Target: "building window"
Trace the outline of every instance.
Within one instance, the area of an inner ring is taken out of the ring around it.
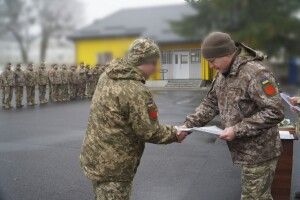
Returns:
[[[191,49],[191,55],[190,53],[191,57],[190,55],[191,60],[191,64],[199,64],[200,62],[200,49],[193,49],[192,51]]]
[[[189,56],[187,55],[181,55],[181,64],[188,64],[188,60]]]
[[[161,63],[164,64],[172,64],[172,52],[170,51],[162,51],[161,54]]]
[[[108,52],[103,52],[105,53],[98,53],[97,56],[97,63],[101,64],[102,65],[106,64],[106,63],[111,61],[112,59],[112,53]]]
[[[178,64],[178,55],[176,53],[175,58],[175,64]]]

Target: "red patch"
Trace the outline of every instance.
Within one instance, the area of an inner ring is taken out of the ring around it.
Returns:
[[[276,94],[276,88],[270,83],[268,83],[264,85],[263,90],[267,95],[272,96]]]
[[[149,116],[152,120],[156,120],[158,116],[158,115],[157,111],[153,110],[149,110],[148,112]]]

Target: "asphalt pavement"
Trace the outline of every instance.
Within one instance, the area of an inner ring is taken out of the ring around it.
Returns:
[[[51,104],[18,110],[13,109],[8,111],[0,110],[0,200],[84,200],[93,199],[92,187],[89,181],[84,177],[79,165],[78,157],[88,118],[90,101],[86,100],[65,103]],[[159,145],[147,144],[146,149],[134,181],[132,196],[133,200],[238,200],[240,196],[240,168],[233,165],[225,142],[203,133],[193,133],[181,144]],[[192,112],[204,96],[206,91],[155,91],[154,96],[159,109],[159,118],[161,123],[174,124],[181,124],[188,113]],[[294,149],[294,166],[292,192],[300,188],[300,147],[299,142],[295,142]],[[285,114],[293,120],[296,116],[287,109]],[[217,124],[219,119],[215,119],[211,124]]]

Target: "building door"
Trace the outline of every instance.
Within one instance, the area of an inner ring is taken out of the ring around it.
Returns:
[[[189,52],[187,51],[177,51],[179,52],[174,52],[173,57],[173,64],[174,62],[173,69],[174,67],[173,74],[174,72],[173,78],[176,79],[189,79]]]

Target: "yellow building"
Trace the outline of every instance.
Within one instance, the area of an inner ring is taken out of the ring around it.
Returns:
[[[91,65],[98,63],[103,64],[114,58],[121,57],[125,54],[129,46],[134,39],[138,37],[149,37],[153,39],[159,44],[161,51],[161,58],[158,71],[151,79],[195,79],[210,80],[212,77],[212,72],[209,68],[206,60],[200,58],[201,39],[191,39],[183,37],[173,32],[170,25],[170,21],[179,21],[183,16],[195,14],[195,10],[186,4],[178,5],[138,8],[121,10],[106,17],[95,21],[94,23],[75,32],[69,37],[74,41],[75,47],[75,51],[76,63],[84,62]]]

